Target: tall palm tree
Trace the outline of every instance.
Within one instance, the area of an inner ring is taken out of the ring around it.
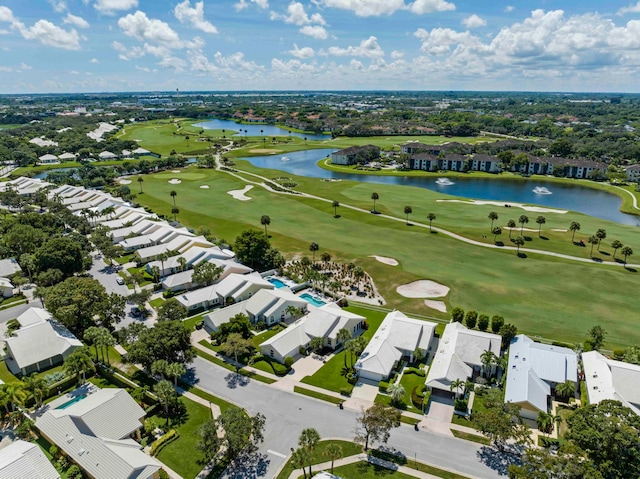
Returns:
[[[578,232],[581,228],[581,226],[579,222],[572,221],[570,225],[569,230],[572,231],[572,237],[571,241],[574,242],[575,234],[577,230]]]
[[[28,392],[33,396],[35,401],[36,407],[40,407],[42,403],[42,399],[46,392],[47,388],[44,378],[40,377],[35,373],[34,373],[24,379],[24,390]]]
[[[269,224],[270,226],[271,221],[269,216],[267,215],[262,215],[261,218],[261,225],[264,225],[265,235],[268,239],[268,232],[267,228]]]
[[[493,231],[493,225],[494,221],[498,219],[498,213],[493,211],[488,214],[488,218],[491,220],[490,231]]]
[[[428,221],[429,219],[429,227],[431,233],[432,231],[432,221],[436,219],[436,215],[432,213],[429,213],[427,216]]]
[[[402,402],[406,394],[406,391],[403,385],[398,382],[390,385],[387,390],[391,397],[394,404],[398,404]]]
[[[490,350],[485,350],[480,357],[483,370],[486,374],[488,378],[490,369],[495,363],[497,359],[496,355]]]
[[[536,218],[536,222],[539,226],[539,238],[541,235],[541,226],[546,223],[546,218],[543,216],[539,216]]]
[[[509,237],[511,240],[512,231],[516,226],[516,222],[512,219],[511,219],[507,221],[507,226],[509,229]]]
[[[343,345],[343,349],[345,349],[344,360],[344,366],[346,369],[346,350],[345,346],[347,341],[351,340],[352,336],[351,332],[347,328],[343,328],[338,331],[338,332],[336,336],[336,340],[341,344]]]
[[[186,258],[182,257],[179,257],[177,261],[180,267],[181,272],[186,270],[188,262],[187,262]]]
[[[572,381],[568,380],[563,383],[558,384],[555,388],[556,394],[565,399],[570,398],[572,394],[575,394],[575,385]]]
[[[325,454],[331,459],[331,475],[334,471],[334,460],[342,457],[343,453],[342,447],[336,443],[332,442],[327,446],[325,450]]]
[[[464,381],[460,379],[456,379],[450,383],[450,390],[455,393],[456,397],[460,394],[460,390],[464,387],[465,382]]]
[[[186,367],[181,363],[175,362],[177,363],[170,363],[166,368],[166,373],[168,377],[173,378],[174,383],[174,387],[178,388],[177,387],[177,382],[180,377],[186,373]]]
[[[633,252],[632,248],[628,246],[624,246],[621,250],[621,254],[623,254],[624,258],[624,262],[626,266],[627,261],[627,257],[632,255],[634,253]]]
[[[597,236],[593,235],[588,238],[588,243],[591,244],[590,256],[592,256],[593,249],[594,245],[599,244],[599,240]]]
[[[376,214],[376,202],[379,198],[379,194],[375,192],[374,191],[371,195],[371,199],[373,200],[373,208],[372,213]]]
[[[337,212],[337,208],[341,205],[340,204],[337,200],[335,200],[332,202],[332,206],[334,209],[334,218],[338,218]]]
[[[176,392],[170,382],[166,380],[161,380],[153,386],[153,391],[160,400],[163,405],[164,410],[167,421],[167,424],[169,424],[169,406],[176,394]]]
[[[143,181],[144,183],[144,178],[143,180],[142,176],[138,176],[137,180],[139,184],[140,188],[140,193],[144,192],[143,191],[142,186]]]
[[[496,242],[497,238],[498,235],[502,234],[502,231],[500,227],[496,227],[492,229],[492,234],[494,234],[494,243]]]
[[[617,258],[616,257],[616,254],[618,249],[623,247],[623,244],[618,240],[613,240],[611,244],[611,246],[614,250],[613,259]]]
[[[412,207],[410,206],[405,206],[404,208],[404,212],[406,216],[406,222],[407,226],[409,224],[408,221],[409,214],[413,213],[412,212]]]
[[[301,448],[305,449],[312,455],[314,450],[317,446],[320,441],[320,435],[316,429],[312,428],[305,428],[301,433],[299,438],[298,443]],[[310,460],[308,464],[309,468],[309,476],[312,477],[311,462]]]
[[[601,241],[606,238],[607,234],[605,229],[598,229],[595,236],[598,238],[598,242],[597,249],[599,251]]]
[[[318,243],[314,242],[310,243],[309,249],[312,253],[312,262],[315,263],[315,255],[318,250],[319,250],[319,246]]]
[[[160,276],[161,274],[160,269],[159,267],[154,265],[154,266],[151,267],[151,275],[153,276],[154,282],[155,283],[159,283],[160,281]]]
[[[87,348],[79,348],[69,355],[64,361],[64,371],[70,376],[79,376],[83,382],[86,380],[86,371],[94,371],[94,365],[89,353],[88,354]]]
[[[522,236],[524,225],[526,224],[530,221],[529,220],[528,216],[524,215],[521,215],[518,220],[521,225],[521,234]]]
[[[173,189],[170,193],[171,198],[172,196],[173,201],[173,205],[176,206],[176,200],[177,192],[174,190]]]
[[[519,248],[525,244],[525,241],[523,237],[522,236],[517,236],[513,241],[515,245],[516,243],[517,249],[517,255],[519,255]]]
[[[180,209],[179,208],[174,206],[173,208],[172,206],[171,213],[173,214],[174,218],[174,222],[177,221],[177,215],[180,211]]]
[[[549,434],[553,431],[554,417],[551,413],[545,412],[540,411],[536,420],[537,424],[539,430],[544,433]]]
[[[165,270],[164,266],[164,262],[169,258],[169,255],[165,252],[160,254],[157,257],[158,260],[161,261],[162,270],[161,272],[161,276],[164,276]]]
[[[113,347],[117,343],[114,337],[108,329],[103,327],[104,328],[100,328],[100,343],[103,349],[106,359],[107,365],[110,365],[109,348]]]
[[[7,405],[11,405],[11,411],[13,411],[19,406],[23,405],[27,397],[27,393],[25,391],[24,383],[17,381],[19,382],[11,382],[4,386],[4,390],[6,397]]]

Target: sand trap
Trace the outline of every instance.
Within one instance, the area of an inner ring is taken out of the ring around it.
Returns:
[[[242,201],[248,201],[252,199],[244,194],[251,190],[254,186],[255,185],[247,185],[241,190],[232,190],[227,192],[227,194],[231,195],[234,199]]]
[[[502,228],[506,230],[519,231],[538,232],[538,229],[526,228],[522,228],[519,226],[512,228],[510,228],[506,226],[505,226]]]
[[[398,286],[396,290],[401,296],[409,298],[432,298],[443,297],[447,295],[450,289],[450,288],[430,280],[419,280],[411,283]]]
[[[399,264],[398,261],[392,258],[388,257],[378,256],[374,255],[370,255],[370,257],[374,257],[377,261],[387,265],[393,266],[397,266]]]
[[[436,202],[451,202],[468,204],[473,205],[489,205],[500,206],[504,207],[506,203],[512,207],[520,208],[527,211],[545,213],[552,213],[565,214],[569,211],[528,205],[518,203],[506,202],[491,201],[469,200],[470,201],[462,200],[448,200],[440,199]]]
[[[201,185],[200,188],[203,189],[208,189],[210,188],[209,185]]]
[[[447,311],[445,303],[441,301],[429,300],[424,300],[424,304],[428,307],[435,310],[442,312],[446,312]]]
[[[172,173],[179,173],[182,171],[180,170],[171,170]]]
[[[552,231],[559,232],[566,232],[569,230],[565,229],[559,229],[556,228],[552,229]]]
[[[174,179],[169,180],[168,183],[171,184],[180,184],[181,182],[181,180],[173,178]]]
[[[253,149],[248,151],[251,153],[270,154],[274,154],[282,152],[282,150],[270,149]]]
[[[119,184],[123,185],[127,185],[132,183],[132,180],[122,179],[120,181],[119,179]]]

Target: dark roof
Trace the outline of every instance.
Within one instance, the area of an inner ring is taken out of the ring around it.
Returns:
[[[411,156],[411,159],[418,160],[428,160],[432,161],[437,160],[437,157],[429,153],[418,153]]]
[[[478,161],[490,161],[492,162],[501,161],[498,157],[490,155],[484,154],[477,154],[473,155],[472,159]]]
[[[361,151],[371,151],[373,150],[378,151],[381,149],[377,146],[373,145],[365,145],[361,146],[354,146],[334,152],[333,154],[343,155],[347,155],[356,154]]]

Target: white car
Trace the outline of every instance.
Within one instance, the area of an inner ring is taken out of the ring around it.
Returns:
[[[120,285],[124,285],[125,283],[123,278],[122,277],[118,277],[116,280],[117,284]]]

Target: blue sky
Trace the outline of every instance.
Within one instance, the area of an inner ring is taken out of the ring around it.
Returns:
[[[0,0],[0,93],[39,92],[76,92],[162,90],[351,90],[355,89],[416,90],[640,91],[640,1],[546,0],[541,1],[385,0],[173,0]]]

